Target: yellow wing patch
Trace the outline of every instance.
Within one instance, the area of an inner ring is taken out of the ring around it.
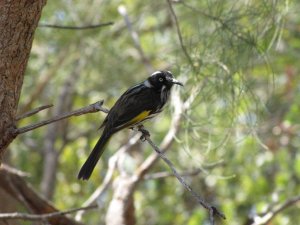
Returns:
[[[143,111],[143,112],[139,114],[131,120],[130,120],[129,124],[135,124],[140,122],[144,120],[149,115],[151,111]]]

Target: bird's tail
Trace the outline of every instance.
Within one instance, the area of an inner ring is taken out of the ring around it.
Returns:
[[[102,136],[101,137],[96,144],[85,163],[84,164],[81,168],[78,175],[78,179],[88,180],[92,173],[98,161],[103,153],[105,148],[104,148],[106,144],[109,140],[112,135],[112,133],[103,132]]]

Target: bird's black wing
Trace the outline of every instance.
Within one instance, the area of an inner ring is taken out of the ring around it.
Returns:
[[[143,83],[133,87],[129,89],[119,98],[115,104],[111,109],[104,122],[105,129],[109,129],[109,130],[113,129],[115,132],[128,126],[128,123],[143,112],[146,111],[150,111],[150,115],[156,109],[159,103],[157,100],[158,99],[157,94],[152,88],[146,87]]]

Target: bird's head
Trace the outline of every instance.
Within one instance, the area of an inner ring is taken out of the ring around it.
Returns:
[[[183,84],[175,79],[173,75],[170,71],[157,71],[150,75],[150,77],[145,81],[145,85],[149,87],[152,87],[159,90],[163,88],[171,89],[171,87],[175,84],[182,86],[183,86]]]

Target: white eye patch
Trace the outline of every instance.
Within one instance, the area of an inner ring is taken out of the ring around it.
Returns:
[[[153,73],[150,75],[153,76],[161,73],[161,71],[157,71]]]

